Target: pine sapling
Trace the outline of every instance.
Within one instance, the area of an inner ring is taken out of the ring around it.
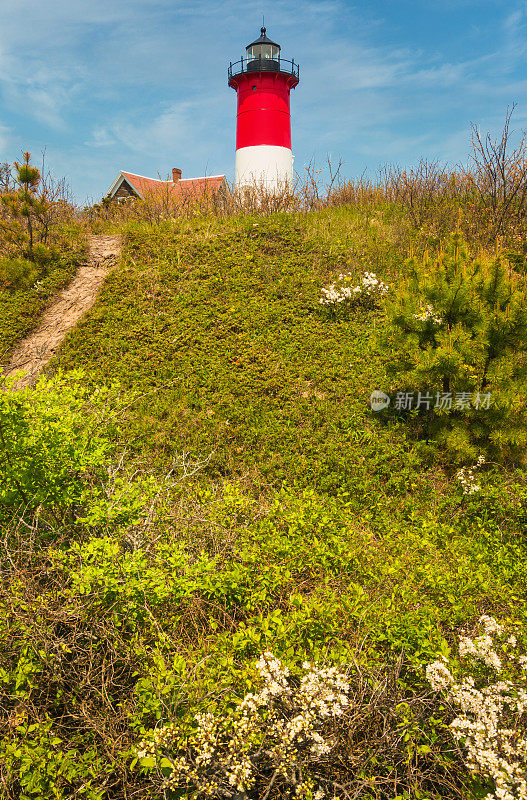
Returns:
[[[527,399],[525,389],[527,374],[527,333],[526,278],[514,272],[502,257],[488,258],[483,255],[473,258],[460,234],[455,233],[445,249],[419,260],[415,258],[407,262],[408,275],[400,281],[391,300],[387,302],[392,331],[389,343],[396,355],[392,365],[392,371],[404,377],[405,385],[444,400],[422,413],[425,436],[443,442],[461,461],[474,460],[484,448],[495,456],[520,453],[527,441]],[[481,403],[482,396],[489,398],[489,402]]]

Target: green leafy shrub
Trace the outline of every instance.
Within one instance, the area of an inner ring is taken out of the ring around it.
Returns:
[[[23,505],[30,513],[41,507],[62,513],[75,504],[82,504],[87,485],[86,478],[102,472],[112,446],[104,421],[111,405],[114,414],[118,391],[116,386],[92,390],[79,382],[83,374],[75,371],[67,375],[58,374],[52,378],[41,377],[36,387],[12,392],[15,376],[5,379],[6,389],[0,393],[0,508],[9,509]]]
[[[112,421],[130,398],[120,397],[119,387],[89,387],[80,372],[40,379],[35,389],[13,390],[14,377],[6,379],[0,394],[0,517],[4,549],[0,564],[2,578],[0,592],[0,795],[7,800],[64,799],[78,797],[99,800],[113,793],[107,785],[118,782],[119,745],[128,720],[119,702],[136,682],[132,675],[137,660],[132,647],[118,650],[124,644],[118,624],[97,617],[79,588],[69,607],[54,600],[59,583],[64,594],[68,586],[60,571],[51,566],[49,544],[57,547],[75,536],[80,538],[134,524],[140,516],[136,485],[124,486],[110,460],[115,445]],[[119,676],[109,693],[106,681],[108,659]],[[152,494],[148,477],[140,484],[144,488],[143,511]],[[115,542],[112,565],[118,564],[122,544]],[[50,565],[55,575],[50,584]]]
[[[471,257],[459,234],[453,234],[445,250],[430,258],[413,258],[407,262],[408,274],[399,284],[393,300],[388,302],[388,313],[394,332],[387,342],[397,353],[393,369],[404,376],[406,387],[420,391],[419,419],[424,435],[445,444],[455,459],[474,460],[483,450],[495,457],[510,455],[520,457],[527,441],[527,397],[526,392],[527,360],[527,315],[525,279],[513,272],[501,258]]]
[[[45,252],[41,252],[40,245],[35,245],[35,261],[31,262],[17,257],[0,257],[0,359],[25,335],[36,325],[41,314],[52,297],[71,280],[77,268],[85,259],[86,243],[78,228],[67,231],[59,246],[45,248]]]
[[[94,537],[82,544],[74,542],[68,551],[52,553],[52,558],[69,576],[69,592],[74,596],[93,596],[92,608],[103,612],[110,610],[124,621],[146,621],[153,612],[165,612],[175,619],[188,599],[199,593],[206,581],[207,574],[213,570],[216,564],[205,555],[192,562],[184,546],[175,542],[160,547],[155,554],[149,556],[141,547],[129,553],[123,547],[123,541],[114,537]]]
[[[52,262],[58,260],[59,255],[56,248],[51,248],[41,244],[36,244],[33,249],[33,260],[21,257],[0,257],[0,291],[4,289],[12,292],[29,288],[34,284],[36,280],[46,275]]]
[[[76,747],[70,742],[70,749],[64,750],[64,742],[53,729],[53,721],[48,718],[42,721],[30,723],[22,712],[16,720],[16,727],[10,738],[0,743],[0,754],[6,774],[7,782],[13,778],[20,791],[18,797],[22,800],[29,800],[37,798],[46,798],[58,800],[67,796],[71,788],[79,789],[86,800],[103,800],[105,791],[96,785],[107,768],[103,757],[94,746],[84,748],[81,743]]]

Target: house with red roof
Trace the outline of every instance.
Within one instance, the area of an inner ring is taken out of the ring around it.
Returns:
[[[213,200],[227,191],[227,183],[224,175],[207,176],[189,179],[182,179],[182,170],[174,168],[172,172],[172,181],[151,178],[123,171],[120,172],[107,193],[106,198],[117,202],[136,197],[145,200],[150,199],[168,205],[180,205],[207,200]]]

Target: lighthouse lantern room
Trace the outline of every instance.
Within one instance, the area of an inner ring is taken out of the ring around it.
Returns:
[[[246,47],[246,57],[229,65],[228,84],[237,91],[237,113],[235,183],[236,188],[251,187],[261,187],[269,191],[282,191],[293,182],[293,157],[291,147],[290,93],[299,81],[299,67],[294,61],[281,58],[281,47],[267,37],[265,27],[261,27],[261,36]]]

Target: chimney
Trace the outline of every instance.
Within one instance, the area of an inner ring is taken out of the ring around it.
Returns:
[[[181,169],[175,168],[172,169],[173,182],[176,183],[181,179],[182,172]]]

